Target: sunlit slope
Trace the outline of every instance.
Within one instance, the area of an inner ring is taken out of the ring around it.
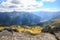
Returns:
[[[12,31],[16,30],[18,32],[26,32],[32,34],[39,34],[44,31],[46,32],[46,31],[50,32],[49,31],[51,32],[51,30],[56,31],[56,32],[60,30],[60,18],[56,19],[55,19],[52,21],[45,22],[42,26],[36,25],[26,26],[28,25],[14,25],[4,26],[0,26],[0,31],[6,29],[7,27],[7,30],[12,30]]]
[[[16,30],[18,32],[26,32],[32,34],[40,34],[42,31],[43,29],[44,31],[47,30],[49,31],[55,29],[55,27],[57,31],[57,28],[60,28],[60,18],[57,19],[53,20],[54,21],[49,21],[45,23],[41,26],[35,25],[31,26],[23,25],[14,25],[4,26],[0,26],[0,30],[4,30],[4,29],[9,27],[11,30]],[[45,28],[49,27],[48,28],[48,29]],[[51,28],[51,29],[50,30],[50,28]],[[9,30],[9,29],[8,28],[8,30]],[[44,30],[44,29],[45,29],[46,30]]]
[[[45,22],[42,27],[43,27],[45,31],[51,31],[49,32],[53,31],[57,31],[55,32],[60,31],[60,18],[56,18],[58,19],[55,19],[51,21]]]

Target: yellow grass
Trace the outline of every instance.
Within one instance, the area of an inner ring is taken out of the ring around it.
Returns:
[[[55,19],[54,22],[56,23],[60,23],[60,17],[59,19]]]
[[[41,32],[43,28],[42,28],[38,26],[34,27],[30,30],[33,32],[30,33],[37,34],[41,33]]]
[[[24,30],[24,28],[19,26],[16,28],[18,32],[23,32]]]
[[[33,34],[37,34],[41,33],[41,32],[43,28],[39,27],[41,26],[32,27],[26,26],[26,28],[19,26],[15,28],[18,32],[27,32]]]
[[[14,25],[9,27],[11,27],[11,29],[14,29],[18,31],[19,32],[27,32],[33,34],[37,34],[41,33],[41,32],[43,28],[39,26],[26,26],[24,27],[20,26],[16,26]],[[1,26],[0,25],[0,30],[2,30],[6,27]]]
[[[4,27],[2,26],[0,26],[0,30],[4,30]]]

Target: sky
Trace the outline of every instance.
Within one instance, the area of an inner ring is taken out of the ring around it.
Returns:
[[[0,12],[6,12],[17,11],[21,12],[20,11],[30,12],[43,11],[60,11],[60,0],[0,0]]]

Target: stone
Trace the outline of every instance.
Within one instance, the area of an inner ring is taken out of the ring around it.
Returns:
[[[37,35],[31,35],[27,33],[18,33],[14,32],[13,35],[13,39],[16,40],[57,40],[54,35],[53,35],[49,33],[41,33]]]
[[[55,32],[55,36],[60,40],[60,30],[59,32]]]
[[[0,40],[12,40],[12,33],[11,33],[6,30],[5,30],[1,32],[0,33]]]

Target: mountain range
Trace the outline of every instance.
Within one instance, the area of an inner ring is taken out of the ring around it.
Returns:
[[[15,11],[11,12],[0,12],[0,25],[35,25],[43,23],[49,21],[59,18],[60,18],[60,12],[18,12]]]

